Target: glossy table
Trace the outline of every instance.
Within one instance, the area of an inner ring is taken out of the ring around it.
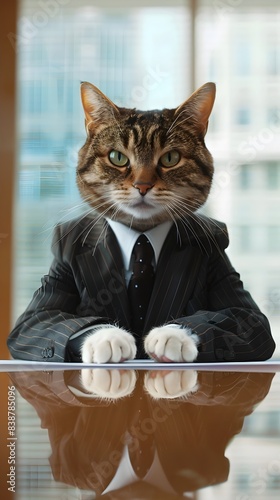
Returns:
[[[0,362],[1,402],[1,499],[39,500],[50,499],[105,499],[150,500],[180,499],[267,500],[280,499],[280,362],[239,364],[183,365],[163,365],[147,361],[112,365],[95,366],[91,365],[15,362]]]

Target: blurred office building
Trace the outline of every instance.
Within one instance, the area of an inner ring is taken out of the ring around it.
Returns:
[[[278,1],[260,2],[216,1],[211,2],[165,1],[140,2],[82,1],[53,2],[30,0],[22,0],[16,49],[18,54],[18,176],[15,213],[15,273],[16,279],[14,318],[25,308],[42,275],[47,272],[51,257],[50,249],[52,229],[55,223],[75,217],[83,210],[75,182],[77,152],[85,140],[84,120],[79,91],[80,81],[91,81],[118,104],[143,109],[175,107],[185,100],[193,90],[208,81],[217,83],[217,96],[205,142],[215,158],[216,172],[211,195],[204,209],[207,214],[227,223],[230,235],[229,255],[255,299],[270,319],[275,337],[280,340],[279,312],[280,308],[280,221],[279,216],[280,182],[280,11]],[[190,8],[193,4],[197,5],[195,14]]]
[[[278,0],[263,2],[259,0],[144,1],[74,0],[20,0],[19,33],[10,40],[18,55],[18,174],[15,198],[14,319],[25,309],[43,274],[47,273],[51,260],[51,235],[55,224],[79,215],[87,209],[82,204],[75,183],[76,154],[85,140],[84,120],[80,98],[80,81],[91,81],[119,105],[136,107],[140,109],[175,107],[184,101],[194,89],[208,81],[217,82],[217,97],[205,142],[215,158],[216,171],[212,192],[204,209],[206,214],[227,223],[230,235],[229,255],[248,289],[269,318],[276,341],[280,344],[280,221],[279,216],[280,176],[280,12]],[[270,407],[279,396],[279,386],[274,384],[267,408],[265,401],[245,426],[242,436],[230,446],[227,456],[238,457],[238,467],[230,472],[233,499],[265,498],[273,500],[279,497],[279,454],[275,447],[275,436],[279,435],[279,412]],[[30,434],[39,432],[40,423],[35,411],[18,396],[18,432],[22,439],[18,443],[18,499],[23,500],[37,498],[36,488],[40,487],[42,498],[81,498],[80,493],[54,481],[51,476],[48,460],[50,448],[46,431],[39,450],[31,444]],[[196,498],[203,500],[226,496],[228,491],[224,484],[198,492]],[[269,456],[260,456],[258,450],[264,439],[268,444]],[[250,465],[248,450],[256,446],[255,463]]]

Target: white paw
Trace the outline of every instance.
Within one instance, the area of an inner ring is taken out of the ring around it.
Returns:
[[[152,358],[159,362],[193,362],[197,357],[198,351],[197,347],[198,341],[197,335],[192,335],[191,330],[187,328],[181,329],[174,326],[165,325],[165,326],[153,328],[145,339],[144,345],[146,353]]]
[[[198,387],[197,382],[197,372],[194,370],[176,370],[172,371],[153,371],[145,373],[144,381],[144,385],[149,394],[155,399],[165,398],[166,399],[170,399],[185,396],[185,397],[189,394],[196,391]]]
[[[136,344],[133,336],[125,330],[117,327],[112,326],[111,328],[100,328],[93,333],[88,335],[82,347],[82,361],[85,363],[113,363],[122,362],[129,359],[134,359],[136,352]]]
[[[84,387],[87,391],[93,394],[93,396],[97,396],[101,398],[112,399],[116,399],[130,395],[134,389],[136,381],[136,374],[134,370],[112,370],[93,368],[95,369],[81,369],[81,380]]]

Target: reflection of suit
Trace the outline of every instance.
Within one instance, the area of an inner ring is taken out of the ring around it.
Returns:
[[[261,313],[248,292],[244,290],[238,276],[223,251],[228,244],[228,237],[224,224],[205,218],[194,217],[185,224],[178,223],[179,235],[174,224],[164,243],[157,267],[155,282],[146,318],[144,332],[167,322],[175,322],[191,328],[200,338],[201,344],[197,362],[264,360],[270,357],[275,349],[267,320]],[[130,331],[131,317],[121,254],[116,238],[111,228],[103,229],[87,217],[79,221],[67,223],[57,228],[54,238],[53,249],[55,257],[48,276],[43,278],[41,287],[35,294],[25,313],[20,317],[8,340],[9,349],[14,358],[33,360],[60,361],[71,359],[67,345],[70,336],[84,328],[96,324],[114,322]]]
[[[241,430],[244,418],[253,411],[253,407],[265,397],[269,389],[273,375],[256,373],[198,373],[199,389],[185,400],[154,400],[143,390],[142,383],[143,371],[139,374],[133,395],[110,404],[106,401],[98,400],[79,400],[66,388],[67,379],[71,380],[71,372],[53,372],[52,376],[45,373],[16,374],[11,377],[20,392],[35,408],[42,422],[42,427],[48,429],[52,451],[50,462],[55,480],[85,489],[91,489],[99,495],[104,491],[114,476],[118,468],[125,443],[132,443],[137,454],[137,439],[144,443],[152,440],[163,470],[168,481],[176,494],[182,495],[184,491],[194,491],[206,486],[226,481],[230,464],[224,455],[225,449],[231,438]],[[162,490],[158,497],[154,492],[153,499],[164,499]],[[141,421],[145,426],[139,423],[139,408],[142,412]],[[53,377],[50,382],[46,382],[46,377]]]

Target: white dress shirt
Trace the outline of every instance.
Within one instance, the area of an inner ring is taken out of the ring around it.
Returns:
[[[167,221],[153,228],[142,233],[131,228],[119,222],[108,219],[107,220],[116,237],[121,250],[124,266],[127,286],[131,275],[131,255],[136,241],[141,234],[145,234],[149,240],[153,248],[155,257],[154,266],[156,268],[158,260],[163,244],[172,225],[172,221]]]

